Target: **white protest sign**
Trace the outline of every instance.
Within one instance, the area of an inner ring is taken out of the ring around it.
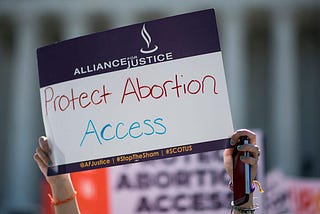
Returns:
[[[226,148],[233,130],[226,83],[214,11],[213,9],[196,12],[152,21],[85,36],[51,45],[38,49],[38,60],[41,102],[44,124],[52,151],[53,166],[49,171],[49,175],[71,172],[176,156]]]

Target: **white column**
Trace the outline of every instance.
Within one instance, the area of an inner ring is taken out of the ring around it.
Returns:
[[[248,82],[246,65],[247,61],[246,54],[246,24],[244,18],[244,13],[245,11],[240,8],[236,8],[232,9],[228,8],[220,13],[223,14],[219,31],[222,32],[220,37],[221,45],[225,68],[229,95],[234,126],[235,129],[242,128],[246,128],[248,124],[247,113],[246,109],[248,104],[249,106],[247,94],[248,85],[247,87]]]
[[[276,167],[281,169],[290,174],[297,174],[299,169],[299,157],[297,149],[299,144],[298,115],[298,96],[299,85],[297,79],[297,58],[296,35],[297,33],[294,25],[292,13],[290,10],[279,10],[274,11],[273,18],[272,34],[273,44],[272,43],[273,52],[272,50],[273,63],[270,88],[272,99],[272,111],[271,126],[273,135],[268,137],[271,150],[268,154],[272,167]]]
[[[33,160],[33,156],[35,149],[42,122],[40,112],[38,75],[36,65],[36,39],[37,33],[36,18],[27,13],[20,13],[16,17],[13,59],[13,69],[10,81],[10,90],[7,91],[9,98],[9,108],[8,139],[8,149],[6,153],[6,173],[0,176],[5,176],[6,183],[4,189],[6,198],[4,204],[10,212],[36,212],[35,202],[39,192],[37,176],[39,172]]]

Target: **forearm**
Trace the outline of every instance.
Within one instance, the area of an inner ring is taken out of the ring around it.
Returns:
[[[52,176],[47,176],[48,166],[52,165],[52,160],[48,157],[51,152],[48,142],[48,139],[43,136],[39,138],[39,146],[36,150],[36,152],[34,155],[34,159],[38,165],[39,168],[45,177],[51,188],[52,194],[50,195],[51,199],[51,203],[52,203],[55,209],[55,214],[78,214],[80,213],[77,202],[76,195],[71,179],[70,174],[63,174]]]
[[[64,213],[73,214],[79,214],[80,212],[77,201],[76,197],[72,197],[75,193],[75,192],[70,176],[66,176],[62,179],[60,179],[50,184],[52,192],[52,196],[55,202],[58,200],[63,201],[71,197],[72,199],[68,202],[57,205],[54,206],[55,210],[55,214],[66,214]]]

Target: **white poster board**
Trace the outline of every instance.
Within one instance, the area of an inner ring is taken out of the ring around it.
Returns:
[[[85,170],[189,154],[227,148],[233,129],[224,70],[214,11],[211,9],[157,20],[129,26],[64,41],[38,49],[38,62],[42,111],[45,128],[52,151],[53,167],[49,169],[48,175]]]

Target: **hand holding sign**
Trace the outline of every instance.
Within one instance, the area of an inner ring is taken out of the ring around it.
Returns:
[[[260,150],[259,151],[259,147],[256,144],[256,137],[255,133],[249,130],[245,129],[240,129],[235,132],[232,136],[230,142],[231,146],[235,146],[239,140],[240,136],[248,136],[250,144],[248,145],[242,145],[241,147],[233,148],[229,148],[224,150],[224,165],[228,174],[232,180],[233,177],[232,172],[232,154],[234,149],[238,149],[240,151],[246,151],[250,152],[251,155],[252,153],[252,157],[247,157],[242,159],[243,162],[251,165],[252,170],[251,174],[252,178],[252,180],[256,177]]]
[[[53,202],[58,202],[54,200],[59,199],[61,203],[64,201],[60,199],[65,199],[70,197],[70,195],[74,195],[75,191],[69,174],[64,174],[53,176],[47,176],[47,172],[48,168],[52,163],[52,162],[48,155],[51,152],[48,143],[48,139],[43,136],[39,138],[39,146],[36,150],[36,152],[34,155],[34,159],[38,165],[39,168],[49,184],[50,185],[53,199]],[[79,214],[80,212],[77,202],[76,198],[72,196],[72,200],[68,200],[63,206],[55,206],[55,213],[57,214],[62,213]]]

